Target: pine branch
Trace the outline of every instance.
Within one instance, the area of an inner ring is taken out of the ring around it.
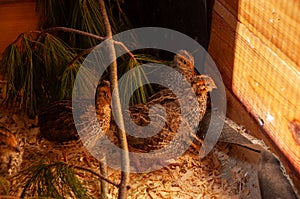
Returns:
[[[38,34],[39,35],[54,32],[60,32],[60,31],[64,32],[73,33],[88,37],[96,39],[100,41],[103,41],[107,39],[107,37],[104,37],[100,36],[90,33],[72,28],[64,27],[54,27],[43,30],[34,30],[22,33],[13,41],[10,45],[17,43],[24,35],[34,34]],[[113,40],[113,43],[122,47],[128,54],[131,58],[133,58],[135,57],[131,52],[122,42]],[[83,52],[83,55],[88,54],[89,49],[90,51],[95,47],[92,47]],[[76,57],[74,61],[71,62],[75,62],[78,58]]]
[[[45,29],[44,32],[56,32],[61,31],[66,32],[79,34],[85,36],[99,40],[103,41],[104,40],[107,38],[100,36],[87,32],[79,30],[73,28],[61,27],[53,27],[51,28]]]
[[[88,172],[96,176],[109,183],[117,187],[121,186],[117,183],[115,182],[114,182],[107,178],[96,172],[91,169],[81,166],[70,165],[70,167],[75,168],[73,169],[83,170]]]
[[[105,37],[99,36],[94,34],[79,30],[71,28],[63,27],[52,27],[54,28],[49,28],[44,30],[43,32],[54,32],[61,31],[66,32],[79,34],[85,36],[96,39],[102,41],[106,40],[107,39],[112,37],[112,34],[111,37]],[[120,45],[120,46],[126,50],[126,51],[130,56],[130,57],[134,58],[134,55],[129,50],[122,42],[118,41],[112,40],[114,44]]]
[[[76,60],[77,61],[85,55],[89,54],[89,53],[95,49],[95,47],[92,47],[83,51],[77,55],[73,59],[69,64],[69,66],[72,66],[75,62],[76,64]]]

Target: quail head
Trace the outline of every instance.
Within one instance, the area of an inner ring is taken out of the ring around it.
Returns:
[[[162,85],[168,88],[173,87],[183,87],[185,86],[183,81],[182,80],[181,82],[182,78],[178,76],[180,75],[184,77],[186,81],[190,83],[190,79],[195,75],[194,66],[194,58],[190,53],[185,50],[180,50],[174,57],[170,64],[170,67],[176,70],[178,72],[169,71],[161,73],[160,76],[162,83]]]
[[[194,75],[195,74],[194,69],[194,57],[187,51],[185,50],[181,50],[177,52],[177,53],[174,57],[172,62],[170,66],[174,68],[180,72],[188,79]]]

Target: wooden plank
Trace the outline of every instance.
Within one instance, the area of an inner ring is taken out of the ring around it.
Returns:
[[[252,114],[258,122],[261,122],[268,135],[296,169],[300,173],[300,108],[300,92],[299,88],[300,82],[300,72],[299,61],[300,51],[299,38],[300,32],[299,19],[295,17],[295,13],[299,11],[299,1],[292,1],[280,0],[275,3],[254,1],[251,2],[246,0],[234,1],[234,5],[226,0],[220,0],[215,3],[212,26],[211,41],[209,48],[209,52],[219,67],[223,76],[224,82],[227,88],[232,88],[233,91]],[[284,9],[279,9],[281,4]],[[291,12],[286,12],[287,8]]]
[[[213,18],[212,22],[210,42],[208,50],[209,53],[214,60],[216,64],[219,68],[223,79],[223,81],[226,87],[231,90],[232,79],[232,75],[234,63],[234,59],[235,37],[235,25],[236,21],[233,16],[228,13],[223,13],[226,14],[222,16],[215,11],[213,11]],[[224,21],[224,18],[232,19],[232,22],[228,24]],[[228,25],[232,23],[232,26]]]
[[[268,46],[280,57],[285,60],[285,56],[292,61],[295,62],[298,67],[300,67],[300,24],[300,1],[298,0],[290,1],[292,0],[282,0],[276,1],[268,0],[264,1],[240,0],[220,0],[219,2],[242,24],[244,25]]]
[[[294,120],[300,120],[300,93],[299,89],[300,81],[300,71],[296,71],[276,54],[267,46],[262,44],[260,40],[241,24],[238,24],[238,34],[236,38],[236,44],[235,53],[236,57],[234,66],[233,77],[233,90],[242,102],[249,108],[256,118],[262,121],[270,136],[295,165],[300,172],[300,142],[296,142],[293,135],[300,136],[299,133],[290,131],[290,126]]]
[[[245,127],[246,128],[248,133],[258,138],[262,139],[266,142],[268,142],[265,137],[262,136],[263,132],[261,128],[259,127],[258,123],[244,106],[239,100],[232,92],[232,91],[226,88],[227,104],[227,116],[238,124]]]
[[[0,4],[0,60],[3,52],[7,46],[17,38],[17,36],[23,32],[36,29],[38,24],[38,18],[35,11],[35,1],[19,1],[16,3],[10,3],[8,2],[4,4]]]

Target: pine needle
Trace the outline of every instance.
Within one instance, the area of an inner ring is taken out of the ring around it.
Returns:
[[[23,190],[21,194],[21,198],[32,196],[44,197],[59,198],[64,198],[68,197],[75,198],[93,198],[88,194],[87,190],[81,183],[75,174],[73,168],[62,162],[46,163],[48,162],[39,162],[41,163],[32,166],[27,169],[19,174],[19,178],[21,182],[25,185]]]

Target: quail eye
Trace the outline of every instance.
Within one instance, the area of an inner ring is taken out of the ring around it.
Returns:
[[[183,63],[186,64],[187,63],[186,60],[183,60]]]

